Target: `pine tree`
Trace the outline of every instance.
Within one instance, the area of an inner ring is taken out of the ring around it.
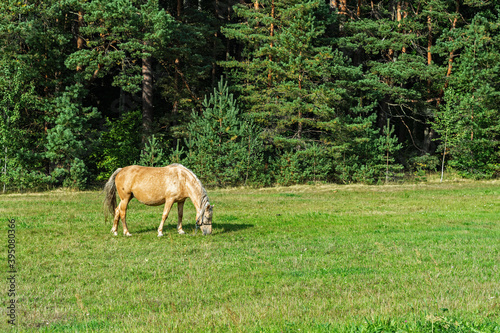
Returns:
[[[41,151],[36,149],[32,143],[35,138],[29,129],[31,119],[26,119],[24,112],[40,106],[37,99],[34,84],[24,77],[30,71],[21,64],[2,57],[0,61],[0,175],[2,186],[2,192],[9,190],[42,186],[47,182],[47,178],[39,169],[42,160]]]
[[[166,0],[164,4],[166,10],[175,18],[176,24],[167,48],[163,48],[160,55],[161,75],[158,76],[157,83],[160,92],[163,111],[158,123],[162,128],[167,129],[167,134],[177,139],[181,139],[186,136],[186,126],[189,121],[193,109],[201,110],[204,96],[210,93],[217,84],[221,72],[215,61],[225,58],[225,52],[220,32],[220,27],[228,15],[228,11],[235,0],[210,1],[206,0],[188,1]]]
[[[460,56],[455,59],[454,72],[444,93],[444,105],[437,114],[435,128],[441,134],[442,150],[444,155],[449,150],[449,165],[453,167],[464,176],[475,178],[489,178],[500,173],[500,165],[499,143],[500,137],[500,113],[498,107],[500,103],[500,40],[499,36],[500,26],[500,21],[497,17],[490,15],[476,15],[469,26],[456,30],[453,36],[454,46]]]
[[[398,143],[398,139],[394,135],[394,126],[391,126],[389,118],[387,124],[384,128],[381,136],[375,142],[376,147],[379,152],[378,156],[379,164],[374,168],[380,170],[378,174],[379,180],[383,179],[386,184],[395,177],[401,176],[402,165],[396,163],[394,156],[402,147],[402,145]]]
[[[243,23],[231,25],[223,30],[224,34],[245,44],[246,48],[245,58],[221,63],[228,69],[233,71],[232,79],[240,83],[243,103],[255,121],[266,128],[269,135],[277,146],[289,149],[300,149],[307,140],[327,140],[339,128],[334,104],[341,99],[340,92],[332,84],[331,79],[343,64],[344,60],[340,54],[332,51],[326,40],[322,41],[329,22],[322,19],[328,19],[327,8],[321,1],[261,1],[259,8],[239,6],[235,8],[237,15],[244,19]]]
[[[155,167],[162,167],[166,165],[166,155],[162,147],[162,144],[153,134],[146,143],[144,148],[141,152],[140,158],[138,162],[134,163],[142,166]]]
[[[240,6],[235,9],[242,22],[228,26],[222,31],[227,37],[236,39],[245,45],[244,57],[221,63],[230,71],[232,79],[239,83],[241,98],[248,113],[254,120],[266,129],[265,133],[275,146],[277,155],[283,155],[275,161],[280,166],[297,159],[297,170],[291,178],[276,170],[276,176],[285,179],[285,183],[298,182],[306,178],[308,159],[302,151],[314,147],[323,151],[329,167],[329,173],[322,180],[333,179],[331,172],[338,171],[333,167],[355,157],[360,142],[372,136],[365,130],[372,127],[375,93],[367,87],[368,78],[364,77],[360,67],[354,67],[339,49],[335,49],[338,42],[333,28],[339,21],[338,15],[331,12],[327,5],[320,1],[275,1],[259,2],[260,6]]]
[[[7,0],[0,2],[0,80],[0,103],[2,108],[1,133],[3,159],[3,183],[15,186],[20,190],[27,188],[47,188],[50,177],[46,177],[51,171],[50,162],[45,156],[46,131],[53,126],[48,119],[52,118],[52,110],[46,106],[74,78],[64,65],[65,54],[71,49],[71,22],[65,14],[72,4],[50,0],[42,2],[23,2]]]
[[[419,153],[433,153],[432,140],[433,131],[431,121],[440,102],[441,92],[445,83],[444,74],[448,65],[448,58],[440,55],[439,36],[453,28],[457,23],[456,1],[448,0],[433,0],[429,1],[380,1],[377,6],[370,6],[360,12],[361,16],[347,20],[343,28],[341,43],[346,49],[356,54],[355,61],[367,68],[365,84],[371,91],[367,99],[377,103],[377,125],[382,131],[388,118],[400,120],[396,123],[398,136],[402,139],[411,142]]]
[[[65,92],[55,99],[53,106],[55,117],[55,126],[48,130],[46,149],[47,147],[46,157],[56,166],[52,173],[54,183],[81,189],[87,185],[87,180],[88,172],[84,162],[92,152],[91,146],[92,136],[89,130],[90,126],[90,120],[99,116],[96,108],[90,107],[81,107],[81,100],[85,92],[82,86],[78,84],[67,88]]]
[[[152,56],[158,56],[167,47],[168,41],[175,25],[171,16],[160,8],[157,0],[140,1],[130,0],[97,0],[81,3],[81,10],[85,24],[79,28],[79,32],[86,41],[85,46],[78,49],[67,58],[65,63],[67,67],[78,71],[77,75],[81,82],[91,82],[96,79],[112,75],[112,85],[118,87],[123,91],[131,94],[135,94],[142,90],[143,121],[143,142],[152,129],[152,101],[153,89]]]
[[[203,103],[203,111],[201,115],[193,110],[192,120],[188,125],[188,157],[185,163],[193,169],[206,184],[222,186],[241,184],[246,184],[259,176],[259,171],[262,167],[262,143],[258,136],[258,130],[251,120],[243,119],[233,95],[229,91],[227,84],[222,79],[209,98],[206,97]]]
[[[101,132],[100,143],[97,154],[99,158],[97,162],[97,180],[102,181],[107,180],[112,173],[118,168],[134,164],[140,158],[142,135],[142,112],[136,109],[124,113],[117,119],[106,118],[105,121],[106,130]]]

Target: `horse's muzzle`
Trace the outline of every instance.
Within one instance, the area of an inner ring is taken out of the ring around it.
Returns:
[[[212,232],[212,226],[210,225],[202,225],[201,227],[200,225],[201,232],[202,230],[203,235],[210,235]]]

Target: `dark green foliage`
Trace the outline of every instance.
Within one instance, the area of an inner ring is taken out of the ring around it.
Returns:
[[[329,178],[330,173],[334,167],[331,155],[324,146],[316,143],[313,143],[304,149],[294,152],[285,152],[274,162],[274,174],[276,183],[280,185],[286,186],[303,183],[326,182]]]
[[[104,158],[97,164],[100,171],[98,180],[107,180],[112,173],[118,168],[134,164],[140,158],[141,146],[141,115],[140,111],[129,111],[117,119],[111,120],[106,118],[106,123],[108,130],[102,133],[101,142],[101,150],[100,155]]]
[[[162,147],[162,144],[153,134],[148,140],[141,152],[139,161],[134,164],[143,166],[154,167],[161,167],[166,166],[166,155]]]
[[[210,93],[212,89],[216,84],[219,76],[215,63],[219,57],[225,56],[226,51],[223,47],[219,31],[220,20],[217,16],[230,9],[231,5],[222,0],[215,3],[211,1],[185,1],[169,0],[166,5],[167,9],[177,20],[170,38],[169,46],[161,49],[159,54],[162,73],[158,78],[157,86],[163,102],[168,106],[169,111],[161,116],[160,122],[168,127],[171,134],[177,138],[185,134],[185,126],[190,120],[191,111],[195,109],[200,110],[204,96]]]
[[[49,188],[62,185],[78,188],[106,179],[116,168],[135,163],[150,165],[185,163],[201,173],[206,183],[219,186],[243,184],[261,186],[274,184],[287,185],[312,182],[376,183],[398,180],[404,171],[424,182],[427,172],[448,168],[470,178],[494,178],[500,176],[499,7],[494,1],[419,0],[415,1],[347,1],[344,9],[342,1],[226,0],[215,1],[137,0],[53,0],[30,2],[8,0],[0,2],[0,177],[2,191]],[[222,72],[227,79],[229,92],[221,99],[207,100]]]
[[[59,3],[55,1],[46,1],[42,4],[11,1],[1,1],[0,7],[0,106],[2,110],[0,137],[2,157],[2,180],[5,190],[47,189],[49,184],[51,168],[45,156],[45,147],[48,131],[52,124],[48,124],[46,111],[50,109],[47,104],[54,98],[57,91],[64,91],[63,84],[69,81],[63,64],[71,34],[65,28],[66,19],[59,9]]]
[[[395,164],[395,154],[401,149],[402,145],[398,143],[398,139],[393,136],[394,132],[394,127],[390,125],[390,122],[388,118],[387,124],[383,129],[383,133],[375,141],[375,146],[378,153],[376,156],[376,160],[377,164],[374,165],[374,169],[376,170],[379,181],[385,178],[385,184],[394,178],[392,177],[403,176],[399,172],[402,170],[403,166],[399,164]]]
[[[455,65],[456,73],[450,83],[444,97],[446,104],[437,114],[435,127],[443,138],[443,150],[445,144],[450,159],[449,164],[464,176],[472,178],[490,178],[500,173],[500,114],[499,110],[500,100],[500,21],[498,17],[485,17],[477,15],[469,26],[456,32],[454,37],[455,47],[460,49],[461,54]]]
[[[112,85],[118,87],[127,92],[134,93],[140,91],[142,82],[141,67],[141,59],[159,51],[168,40],[170,33],[173,28],[173,20],[165,11],[160,9],[157,0],[140,1],[128,0],[98,0],[81,3],[81,10],[85,13],[84,18],[87,24],[79,29],[80,36],[85,39],[85,47],[69,55],[65,62],[67,68],[76,69],[80,66],[83,70],[76,76],[83,80],[93,80],[97,78],[103,78],[110,73],[113,77]]]
[[[222,186],[245,184],[256,181],[255,177],[259,177],[259,170],[262,170],[262,143],[257,126],[250,120],[242,120],[239,108],[233,96],[229,91],[226,83],[222,79],[209,98],[205,98],[201,115],[193,110],[192,119],[187,128],[189,133],[187,158],[185,162],[200,178],[204,184]]]
[[[231,25],[223,30],[224,34],[245,44],[245,57],[239,61],[235,60],[222,63],[224,67],[233,70],[232,79],[238,83],[236,87],[241,89],[241,98],[251,117],[260,125],[267,129],[266,135],[272,139],[277,147],[294,150],[305,147],[305,142],[312,140],[329,141],[333,133],[338,133],[339,128],[338,115],[334,104],[341,99],[342,90],[332,83],[332,76],[342,67],[345,60],[342,55],[332,50],[324,41],[326,27],[331,22],[319,20],[327,9],[322,1],[276,1],[262,1],[262,8],[256,9],[243,6],[235,8],[237,14],[248,22]],[[271,24],[273,32],[271,37]]]
[[[52,116],[56,119],[52,122],[56,125],[47,131],[46,156],[54,166],[52,182],[81,189],[86,187],[88,173],[84,161],[89,157],[92,152],[92,145],[97,137],[93,137],[90,128],[90,121],[99,116],[96,108],[88,107],[82,108],[81,101],[85,93],[81,85],[78,84],[69,88],[62,94],[53,100],[53,104],[49,104],[52,111]]]
[[[225,35],[241,42],[245,47],[245,52],[241,59],[235,59],[221,64],[231,71],[231,76],[240,90],[242,100],[250,117],[266,130],[264,136],[272,142],[278,155],[274,174],[277,183],[286,185],[310,181],[325,181],[333,179],[332,173],[342,153],[356,145],[353,141],[346,140],[347,132],[359,139],[365,132],[349,128],[351,115],[360,112],[368,112],[367,108],[359,105],[361,98],[356,97],[361,86],[353,82],[362,78],[360,69],[351,65],[349,60],[340,52],[330,46],[335,43],[330,27],[335,21],[325,3],[320,1],[264,1],[261,8],[240,6],[234,9],[244,22],[227,26],[223,31]]]
[[[33,126],[34,118],[30,121],[23,116],[26,109],[40,106],[36,98],[35,85],[24,76],[27,72],[25,65],[3,57],[0,69],[0,168],[0,177],[3,192],[14,189],[19,190],[42,187],[47,184],[50,177],[40,171],[41,152],[34,147],[32,143],[38,143],[42,140],[39,133],[32,133],[29,128]]]

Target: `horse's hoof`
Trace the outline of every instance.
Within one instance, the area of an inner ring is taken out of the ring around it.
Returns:
[[[116,231],[112,230],[111,229],[111,233],[115,236],[119,235],[118,234]]]
[[[128,231],[127,233],[123,234],[128,237],[132,236],[132,233],[131,235]]]
[[[182,234],[186,234],[185,233],[182,229],[177,231],[179,232],[178,233],[182,235]]]
[[[158,237],[162,237],[163,235],[163,233],[162,232],[158,232]]]

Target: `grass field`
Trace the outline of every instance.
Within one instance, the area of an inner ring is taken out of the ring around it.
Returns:
[[[185,207],[185,235],[176,234],[176,209],[172,210],[161,239],[155,236],[163,207],[147,207],[134,200],[129,207],[127,220],[132,237],[116,236],[111,236],[109,223],[105,225],[102,214],[102,193],[58,191],[47,193],[0,195],[1,232],[3,284],[0,331],[84,332],[89,331],[118,332],[459,332],[500,332],[500,182],[459,182],[440,184],[381,186],[347,186],[325,185],[259,189],[209,190],[210,202],[215,204],[212,236],[193,235],[195,209],[189,202]],[[9,296],[7,252],[8,244],[8,218],[16,221],[16,272],[15,281],[17,326],[13,327],[7,323]]]

